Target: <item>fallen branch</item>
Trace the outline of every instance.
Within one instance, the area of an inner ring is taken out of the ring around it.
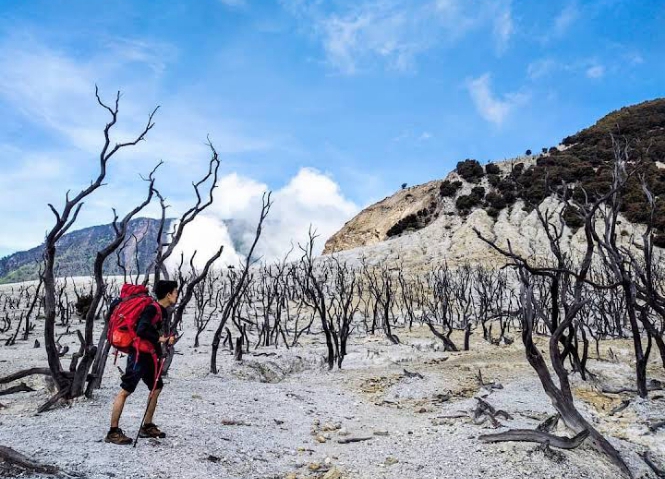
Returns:
[[[609,413],[609,416],[613,416],[615,414],[624,410],[628,407],[630,403],[630,399],[626,399],[621,402],[621,404],[612,409]]]
[[[0,391],[0,396],[14,394],[14,393],[23,392],[34,392],[35,390],[31,388],[24,383],[9,388],[4,390]]]
[[[552,447],[563,449],[574,449],[580,446],[589,435],[589,430],[584,430],[572,438],[560,437],[547,433],[539,431],[524,429],[516,429],[496,434],[483,435],[479,437],[480,440],[491,443],[498,442],[534,442],[542,444],[548,444]]]
[[[651,455],[650,451],[648,451],[639,454],[646,464],[651,468],[658,478],[665,479],[665,470],[660,467],[656,465]]]
[[[4,446],[0,446],[0,459],[5,463],[17,467],[26,471],[40,474],[55,475],[59,474],[59,470],[56,466],[43,465],[36,462],[8,447]]]
[[[501,427],[503,425],[497,420],[497,416],[502,417],[506,420],[512,420],[513,418],[510,414],[502,410],[497,410],[487,402],[480,398],[474,398],[478,401],[478,405],[474,412],[473,417],[474,423],[477,425],[483,424],[488,418],[492,422],[492,426],[495,428]]]
[[[372,439],[372,437],[349,437],[351,438],[346,438],[338,439],[337,443],[342,444],[347,444],[359,442],[367,441]]]
[[[7,384],[14,381],[33,375],[51,375],[51,372],[49,368],[31,368],[29,369],[23,370],[13,374],[0,378],[0,384]]]
[[[410,372],[405,369],[403,369],[403,375],[408,378],[411,378],[424,379],[423,375],[417,372]]]
[[[665,427],[665,420],[661,420],[649,424],[648,427],[648,428],[651,432],[655,432],[659,429],[663,427]]]
[[[621,387],[617,388],[609,386],[605,386],[601,389],[603,393],[615,394],[626,393],[632,393],[637,394],[637,389],[625,387]],[[647,390],[648,392],[664,390],[665,386],[661,381],[655,380],[652,379],[647,386]]]
[[[503,389],[503,387],[499,382],[495,381],[491,381],[486,383],[483,378],[481,370],[479,368],[477,375],[476,374],[476,379],[479,385],[479,387],[488,389],[489,391]]]

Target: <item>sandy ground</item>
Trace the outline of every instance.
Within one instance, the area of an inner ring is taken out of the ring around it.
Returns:
[[[510,414],[513,419],[500,421],[509,428],[534,428],[554,410],[525,359],[519,339],[511,346],[491,346],[475,335],[470,352],[444,353],[426,328],[415,328],[413,332],[399,331],[403,344],[395,346],[380,336],[355,337],[342,370],[327,371],[323,365],[324,345],[314,343],[290,350],[269,348],[254,350],[239,364],[225,351],[219,358],[220,374],[208,374],[209,338],[204,336],[201,350],[192,349],[193,334],[186,334],[181,342],[154,421],[169,434],[162,440],[140,440],[137,449],[104,443],[112,400],[118,389],[120,373],[109,358],[104,384],[92,400],[80,399],[40,415],[34,412],[50,395],[44,377],[32,377],[25,381],[37,391],[0,396],[0,443],[46,464],[58,465],[65,472],[87,478],[327,478],[621,478],[616,468],[587,446],[550,457],[532,444],[516,443],[484,444],[477,436],[506,429],[493,429],[488,422],[476,426],[471,417],[478,396]],[[628,395],[599,394],[597,386],[574,377],[578,406],[601,431],[606,432],[639,478],[656,477],[636,454],[648,448],[661,463],[665,463],[665,430],[649,431],[648,425],[665,417],[665,394],[656,392],[645,402]],[[629,343],[616,341],[603,346],[603,356],[611,346],[618,354],[620,362],[590,361],[590,369],[598,375],[598,383],[632,385],[632,369],[627,362]],[[26,367],[47,365],[44,350],[32,348],[34,340],[11,347],[0,346],[0,376]],[[142,384],[128,402],[120,425],[128,435],[135,436],[149,391]],[[479,387],[475,376],[480,368],[486,381],[497,380],[504,388],[491,391]],[[633,398],[627,409],[610,417],[608,412],[626,398]],[[663,371],[654,360],[650,376],[663,380]],[[346,444],[338,441],[351,438],[368,440]],[[423,378],[407,376],[404,370],[420,374]],[[68,336],[62,340],[74,342],[76,336]]]

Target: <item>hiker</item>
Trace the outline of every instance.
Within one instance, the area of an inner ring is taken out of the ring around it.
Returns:
[[[133,442],[131,438],[127,437],[119,427],[119,422],[126,400],[134,391],[141,379],[150,390],[154,390],[149,398],[144,420],[139,432],[140,437],[162,438],[166,436],[153,422],[153,416],[163,385],[162,379],[155,377],[158,370],[158,357],[162,358],[162,344],[174,345],[175,337],[161,334],[162,320],[167,314],[167,308],[175,304],[178,296],[177,282],[161,280],[156,283],[153,291],[158,301],[149,300],[138,317],[132,348],[128,352],[126,369],[121,379],[121,389],[114,401],[111,418],[111,426],[106,436],[105,441],[113,444],[128,445]],[[140,288],[127,285],[131,288]]]

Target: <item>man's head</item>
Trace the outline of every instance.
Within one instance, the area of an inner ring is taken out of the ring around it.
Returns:
[[[176,281],[164,280],[160,280],[155,284],[154,289],[154,293],[157,299],[163,306],[167,307],[172,305],[176,303],[178,294],[178,285]]]

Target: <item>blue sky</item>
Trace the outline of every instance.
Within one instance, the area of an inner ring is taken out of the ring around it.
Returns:
[[[207,168],[206,134],[222,153],[224,181],[211,220],[232,217],[254,219],[261,191],[272,188],[277,194],[273,220],[275,251],[305,236],[309,223],[315,223],[324,240],[360,209],[394,192],[404,182],[412,185],[443,177],[462,159],[499,160],[553,145],[615,108],[661,96],[665,80],[665,0],[530,1],[394,0],[325,1],[321,0],[168,0],[107,2],[38,0],[4,0],[0,5],[0,193],[0,215],[3,221],[0,256],[38,244],[52,221],[46,203],[61,204],[66,189],[78,190],[93,178],[106,117],[93,98],[95,83],[109,102],[117,89],[123,92],[117,138],[124,139],[140,129],[152,107],[160,105],[155,127],[144,144],[118,157],[110,167],[108,186],[87,201],[78,226],[109,222],[113,205],[121,213],[139,201],[145,190],[138,174],[148,172],[159,159],[166,161],[158,177],[175,214],[191,199],[191,182]]]

